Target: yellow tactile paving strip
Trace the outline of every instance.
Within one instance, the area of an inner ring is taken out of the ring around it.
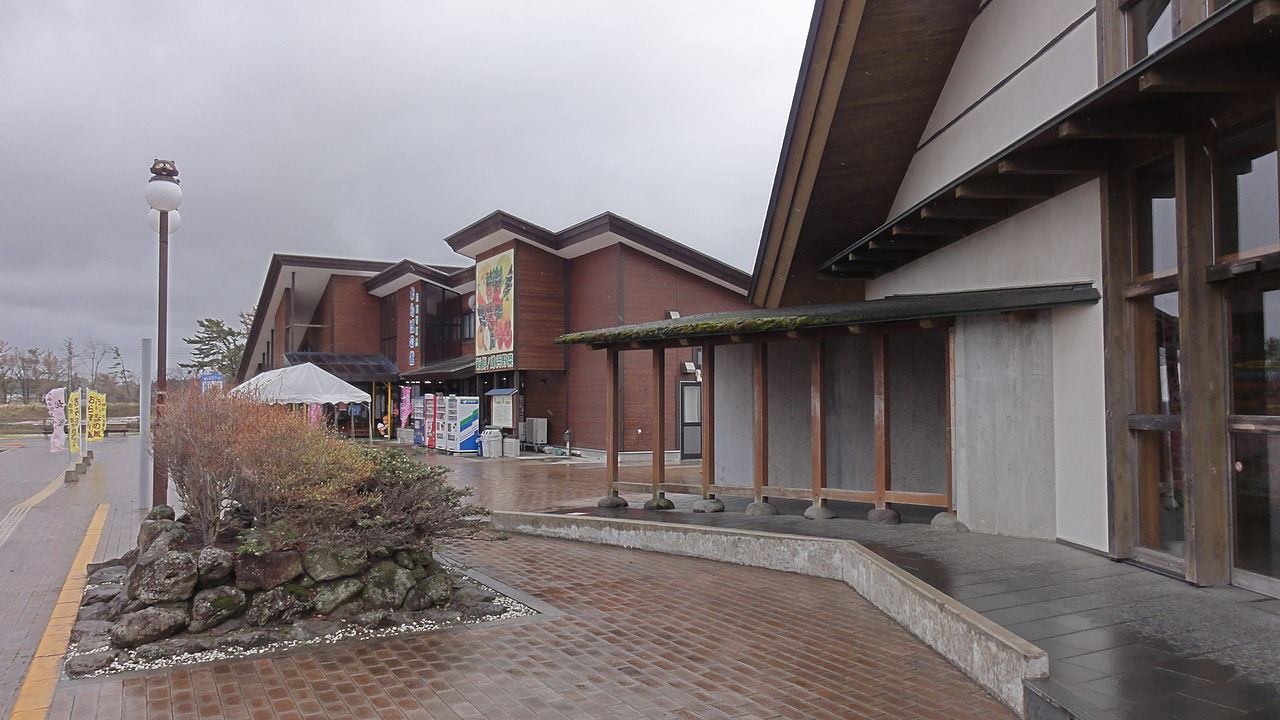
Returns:
[[[107,519],[108,504],[99,504],[94,514],[62,587],[52,614],[27,672],[10,716],[10,720],[43,720],[51,704],[60,673],[60,665],[68,646],[71,630],[76,618],[87,580],[86,566],[92,559]]]

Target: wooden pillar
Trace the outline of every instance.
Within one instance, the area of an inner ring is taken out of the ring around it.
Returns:
[[[652,349],[652,393],[650,421],[650,432],[652,455],[651,483],[654,500],[664,496],[660,487],[664,481],[665,469],[665,446],[664,437],[666,411],[665,362],[665,349],[660,347]]]
[[[706,342],[702,347],[701,388],[701,418],[702,460],[701,477],[703,498],[709,499],[715,497],[710,489],[715,479],[715,346]]]
[[[827,501],[821,497],[827,483],[826,418],[825,356],[825,339],[817,335],[811,341],[810,356],[810,424],[811,446],[812,499],[814,505],[825,506]]]
[[[956,360],[955,353],[956,329],[954,325],[947,329],[946,368],[944,378],[945,386],[946,416],[945,446],[944,451],[946,455],[946,511],[955,513],[954,488],[954,427],[956,414],[955,399]]]
[[[609,347],[606,351],[606,386],[605,409],[606,441],[606,496],[616,497],[618,493],[616,486],[618,481],[620,440],[619,415],[620,411],[619,350]]]
[[[1125,297],[1124,288],[1134,278],[1133,219],[1133,192],[1129,171],[1117,164],[1101,176],[1101,191],[1103,212],[1102,241],[1102,288],[1104,359],[1104,390],[1108,493],[1110,504],[1110,553],[1116,557],[1130,557],[1136,544],[1135,509],[1135,457],[1138,451],[1133,434],[1128,430],[1127,417],[1135,411],[1136,368],[1135,349],[1134,304]]]
[[[1186,578],[1199,585],[1222,585],[1230,582],[1230,525],[1228,476],[1229,444],[1227,429],[1227,342],[1224,301],[1220,288],[1205,282],[1203,269],[1215,261],[1213,234],[1212,164],[1209,150],[1211,135],[1203,125],[1175,141],[1175,151],[1178,222],[1180,310],[1181,322],[1179,351],[1182,399],[1182,421],[1183,475],[1186,486]]]
[[[877,508],[889,507],[884,496],[891,488],[890,415],[889,411],[890,391],[887,364],[889,336],[882,333],[873,340],[874,442],[875,472],[875,503]]]
[[[765,502],[764,490],[768,485],[769,462],[767,356],[768,345],[764,342],[758,342],[753,345],[753,349],[754,445],[753,486],[755,502]]]

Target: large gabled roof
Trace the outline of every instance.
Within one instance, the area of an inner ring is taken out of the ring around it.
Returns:
[[[979,8],[979,0],[817,0],[757,256],[749,300],[768,308],[787,303],[787,279],[796,276],[808,285],[815,281],[819,264],[849,241],[884,222],[968,29]]]

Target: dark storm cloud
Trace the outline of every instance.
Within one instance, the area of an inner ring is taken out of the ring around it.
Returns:
[[[156,251],[141,194],[152,157],[176,159],[184,180],[183,227],[172,239],[170,347],[177,351],[199,316],[232,318],[255,302],[271,251],[457,263],[439,239],[499,207],[555,230],[608,209],[747,270],[753,260],[812,5],[804,0],[621,2],[388,2],[47,0],[7,4],[0,27],[0,183],[0,338],[20,346],[56,347],[65,336],[94,337],[129,348],[154,332]]]

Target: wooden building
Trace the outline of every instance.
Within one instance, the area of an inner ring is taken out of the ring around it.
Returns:
[[[276,254],[270,263],[237,379],[295,362],[313,362],[373,393],[375,419],[398,404],[400,388],[411,387],[416,392],[483,396],[494,389],[516,389],[517,409],[508,432],[513,435],[522,419],[545,418],[548,443],[603,456],[605,358],[584,348],[556,345],[555,338],[570,330],[612,323],[645,321],[691,313],[748,308],[748,274],[609,212],[555,233],[503,212],[495,212],[443,240],[466,260],[458,265],[431,265],[405,260],[396,263]],[[622,452],[649,450],[649,366],[638,364],[622,369],[629,382],[646,391],[627,405],[624,422],[632,429]],[[684,398],[696,408],[700,360],[695,347],[668,351],[673,372],[660,387],[674,407]],[[700,433],[683,432],[687,442],[672,445],[671,458],[699,456]],[[681,433],[675,416],[668,418],[668,437]],[[367,433],[367,420],[355,419],[357,435]]]
[[[656,466],[649,487],[659,508],[665,492],[698,492],[703,510],[718,510],[715,495],[746,494],[765,513],[772,496],[812,500],[809,517],[827,517],[831,500],[871,502],[874,519],[892,522],[894,504],[929,505],[978,531],[1058,540],[1214,586],[1231,583],[1280,597],[1280,226],[1276,116],[1280,98],[1280,3],[1267,0],[821,0],[816,5],[749,296],[764,309],[577,332],[562,339],[603,349],[609,359],[652,353],[655,370],[663,347],[701,346],[704,365],[704,477],[700,486],[671,485]]]

